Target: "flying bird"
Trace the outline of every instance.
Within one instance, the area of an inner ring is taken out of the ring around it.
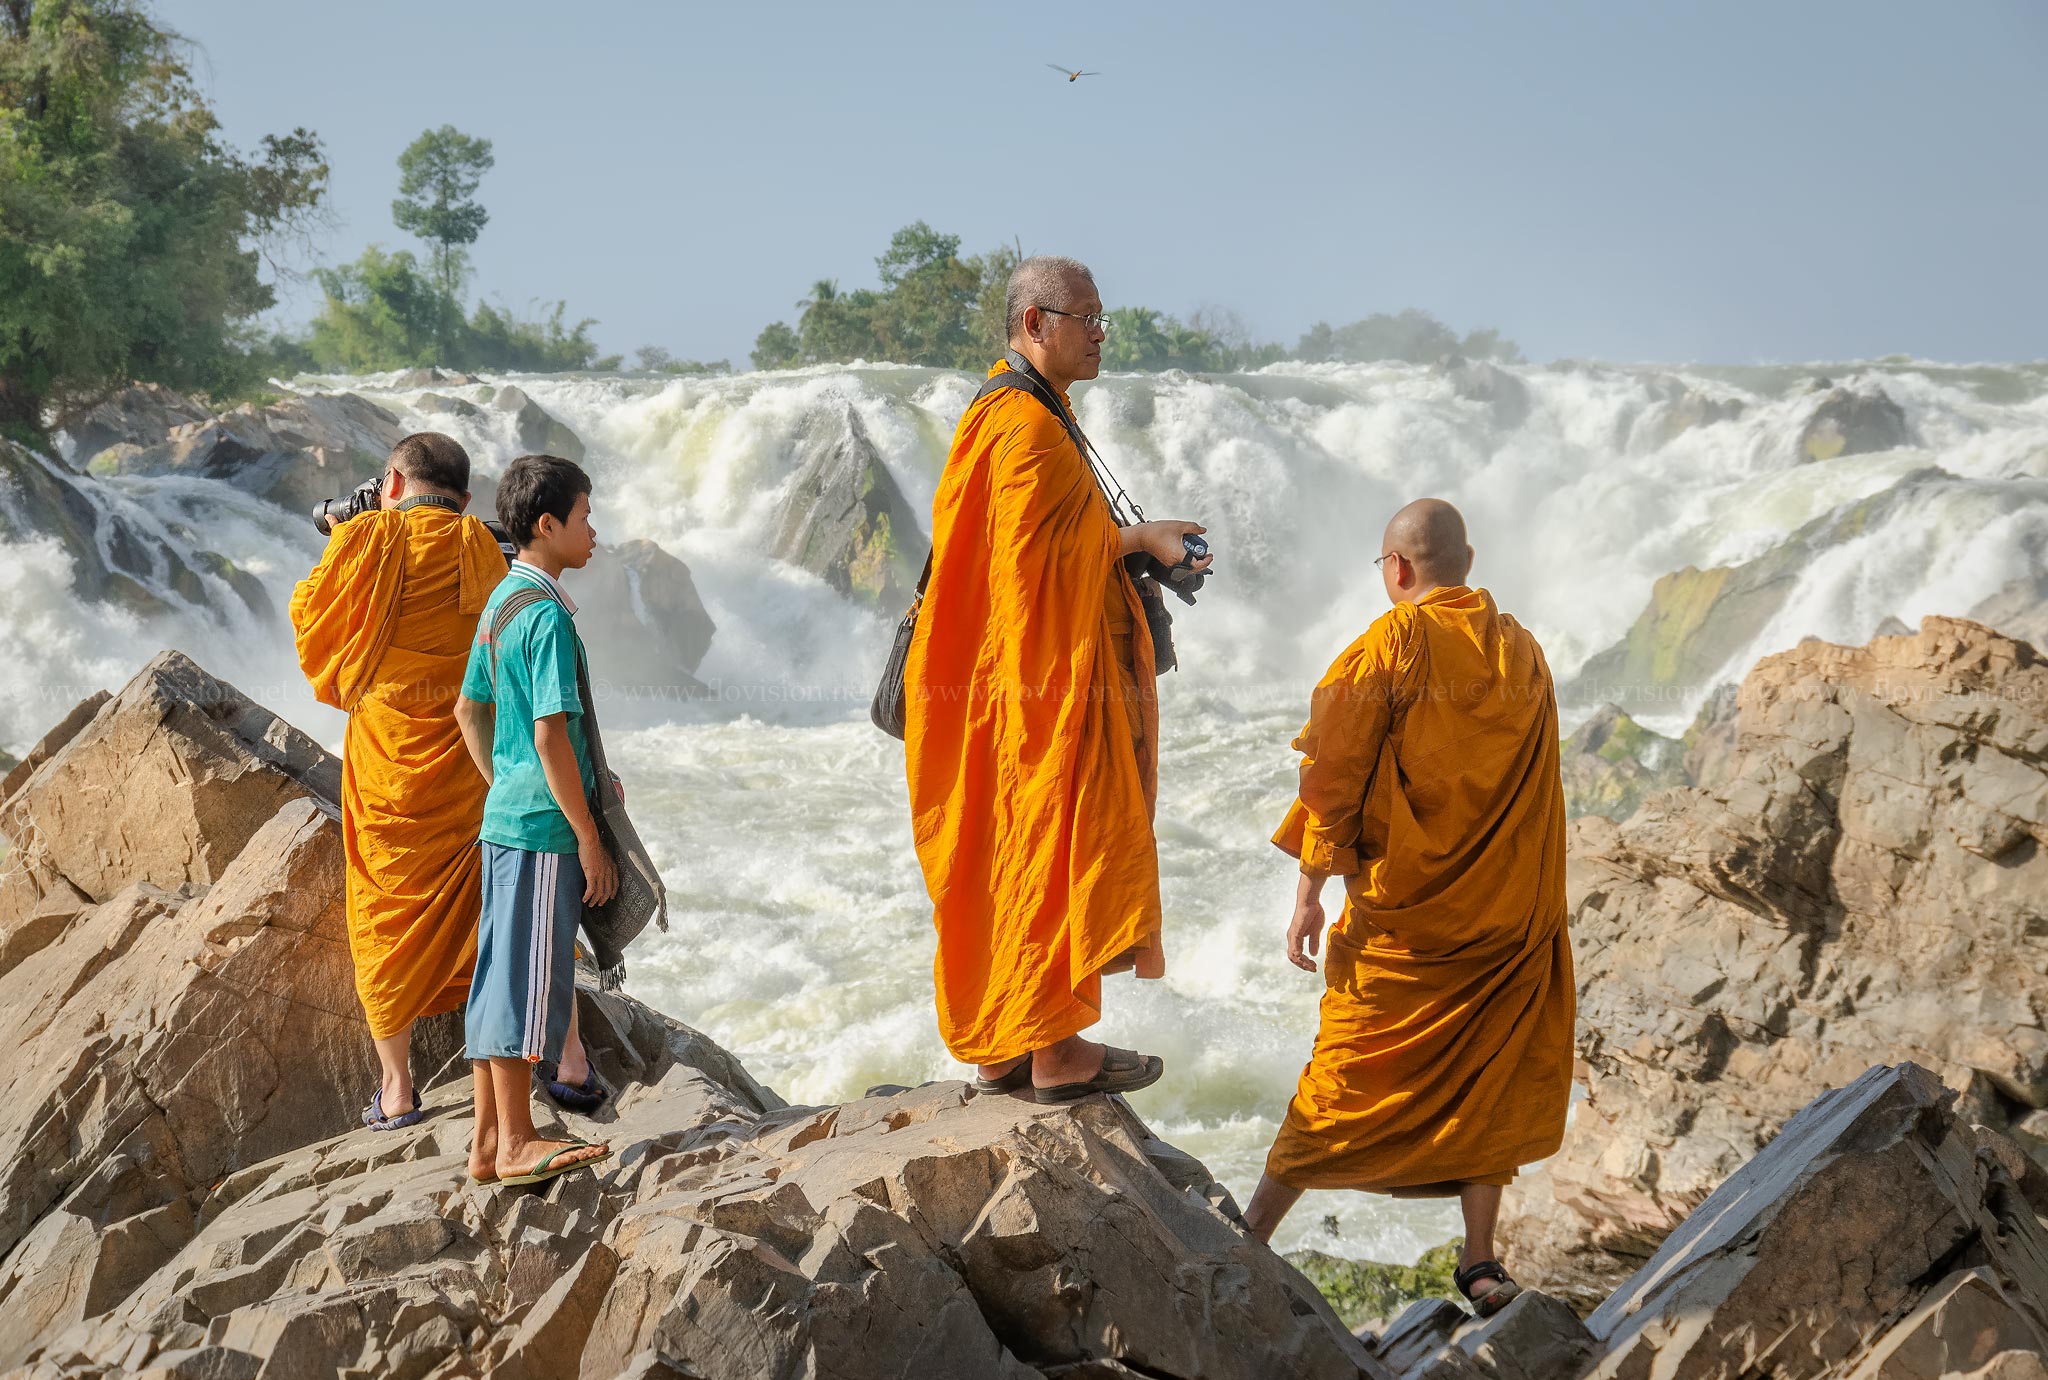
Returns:
[[[1077,81],[1081,77],[1101,74],[1097,72],[1069,69],[1060,64],[1054,63],[1047,63],[1049,67],[1065,75],[1070,83]]]

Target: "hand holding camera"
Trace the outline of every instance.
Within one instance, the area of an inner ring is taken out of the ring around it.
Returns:
[[[1197,523],[1179,520],[1160,520],[1137,524],[1132,530],[1138,550],[1146,556],[1145,571],[1185,603],[1194,604],[1196,593],[1202,588],[1214,559],[1203,536],[1206,529]]]

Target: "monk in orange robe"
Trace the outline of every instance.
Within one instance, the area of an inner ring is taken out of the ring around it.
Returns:
[[[1105,328],[1093,275],[1071,259],[1039,257],[1021,263],[1008,285],[1009,356],[989,371],[992,380],[1010,370],[1028,386],[987,391],[962,416],[933,505],[933,557],[905,670],[907,769],[915,839],[934,909],[937,1011],[941,1034],[954,1057],[978,1067],[978,1089],[1003,1092],[1031,1087],[1044,1103],[1145,1087],[1162,1075],[1162,1061],[1081,1038],[1101,1016],[1101,976],[1125,970],[1150,979],[1164,975],[1157,857],[1153,831],[1158,741],[1153,645],[1125,557],[1144,550],[1168,565],[1184,560],[1183,537],[1204,529],[1184,520],[1120,525],[1074,437],[1067,387],[1097,374]]]
[[[465,515],[470,460],[458,442],[437,432],[407,436],[392,453],[381,491],[382,507],[339,523],[316,569],[295,589],[290,609],[300,664],[320,701],[349,713],[342,760],[347,926],[359,993],[382,1066],[382,1083],[363,1119],[385,1128],[419,1119],[408,1058],[413,1023],[461,1007],[468,995],[480,909],[479,835],[487,786],[465,747],[453,713],[481,609],[508,567],[496,539],[479,519]]]
[[[1267,1240],[1305,1188],[1350,1188],[1408,1196],[1460,1196],[1467,1230],[1457,1281],[1484,1317],[1501,1308],[1518,1290],[1494,1256],[1493,1236],[1503,1189],[1520,1167],[1555,1153],[1565,1130],[1574,1052],[1575,993],[1564,893],[1565,831],[1554,686],[1537,640],[1466,581],[1473,558],[1461,517],[1449,503],[1425,499],[1401,509],[1387,529],[1378,563],[1393,607],[1335,661],[1313,695],[1310,721],[1293,746],[1303,754],[1298,798],[1273,842],[1300,861],[1301,878],[1287,945],[1290,961],[1311,972],[1325,921],[1319,895],[1328,876],[1345,878],[1346,908],[1328,939],[1319,1035],[1245,1218],[1254,1235]]]

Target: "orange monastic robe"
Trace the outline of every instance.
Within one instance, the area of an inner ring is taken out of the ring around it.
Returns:
[[[321,702],[349,712],[343,763],[347,925],[359,994],[374,1038],[394,1035],[419,1018],[451,1010],[465,1002],[475,955],[480,903],[479,833],[487,787],[463,744],[453,713],[480,610],[507,568],[499,547],[481,521],[434,507],[372,512],[340,525],[315,570],[295,589],[290,609],[300,663]]]
[[[1294,745],[1302,754],[1299,798],[1273,841],[1312,871],[1344,876],[1348,903],[1326,940],[1325,990],[1316,1045],[1266,1166],[1273,1179],[1295,1188],[1350,1188],[1418,1195],[1447,1192],[1458,1182],[1507,1184],[1518,1167],[1552,1155],[1561,1143],[1569,1101],[1576,1005],[1564,890],[1565,832],[1554,687],[1539,645],[1483,591],[1452,586],[1397,606],[1340,655],[1314,693],[1310,721]]]
[[[1164,974],[1157,858],[1151,819],[1156,793],[1157,720],[1152,647],[1135,589],[1120,563],[1116,521],[1072,439],[1041,402],[1014,388],[977,401],[962,417],[934,503],[932,570],[905,670],[907,767],[915,840],[932,901],[938,942],[934,968],[940,1031],[953,1055],[966,1063],[997,1063],[1077,1033],[1100,1018],[1100,974],[1133,966],[1142,978]]]

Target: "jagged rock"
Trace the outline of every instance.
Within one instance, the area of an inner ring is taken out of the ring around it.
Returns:
[[[1965,1095],[1970,1117],[1999,1131],[2048,1109],[2048,1043],[2040,998],[2048,962],[2048,667],[2029,647],[1962,620],[1928,618],[1915,638],[1879,638],[1861,649],[1814,643],[1765,659],[1743,684],[1734,752],[1714,786],[1663,792],[1622,825],[1594,816],[1573,823],[1567,884],[1579,979],[1581,1079],[1589,1086],[1559,1155],[1511,1194],[1514,1259],[1526,1278],[1585,1303],[1643,1259],[1802,1104],[1874,1063],[1910,1058],[1937,1070]]]
[[[1675,693],[1712,686],[1747,669],[1730,664],[1751,648],[1820,553],[1867,534],[1900,513],[1925,505],[1938,490],[1965,481],[1932,466],[1912,472],[1884,491],[1842,506],[1807,523],[1767,553],[1742,565],[1701,570],[1690,566],[1657,579],[1648,604],[1622,641],[1588,659],[1560,692],[1561,703],[1587,706],[1610,701],[1626,708],[1669,703]]]
[[[1770,1375],[1788,1380],[1851,1374],[1896,1380],[1944,1373],[1906,1368],[1917,1358],[1947,1351],[1925,1310],[1992,1323],[1995,1337],[1956,1339],[1960,1350],[2006,1338],[2027,1338],[2035,1350],[2048,1344],[2048,1230],[1976,1151],[1970,1129],[1955,1117],[1940,1081],[1919,1066],[1873,1069],[1799,1113],[1765,1149],[1724,1183],[1648,1262],[1586,1320],[1603,1353],[1590,1374],[1600,1380],[1653,1373],[1733,1380],[1751,1374],[1766,1351]],[[1981,1266],[1988,1291],[1954,1274]]]
[[[709,648],[715,629],[686,564],[651,541],[636,540],[600,546],[585,569],[565,573],[564,586],[579,605],[578,625],[589,646],[593,675],[610,685],[614,702],[626,707],[641,702],[655,709],[703,691],[694,674]]]
[[[351,393],[298,395],[263,408],[248,403],[220,416],[174,429],[165,440],[140,452],[100,455],[91,466],[95,474],[189,474],[222,480],[295,512],[308,512],[321,498],[338,497],[383,470],[390,451],[406,433],[398,418],[378,405]]]
[[[1802,462],[1831,460],[1843,456],[1880,452],[1919,444],[1900,406],[1878,386],[1862,390],[1839,387],[1831,388],[1809,416],[1797,439],[1798,459]]]
[[[1683,744],[1642,727],[1614,704],[1602,705],[1561,744],[1560,755],[1568,817],[1597,813],[1618,820],[1630,817],[1645,797],[1672,786],[1691,783],[1685,769]]]
[[[1969,617],[2016,639],[2030,643],[2037,651],[2048,652],[2048,572],[2012,580],[1998,592],[1981,601],[1967,612]]]
[[[585,446],[570,428],[555,418],[516,386],[506,385],[496,389],[488,405],[495,410],[514,414],[517,439],[523,453],[548,454],[580,463],[585,457]]]
[[[1637,433],[1649,450],[1659,449],[1692,429],[1740,418],[1747,408],[1740,398],[1711,396],[1674,379],[1658,380],[1662,386],[1651,390],[1659,397],[1659,402],[1640,422]]]
[[[139,882],[165,890],[212,884],[287,802],[309,796],[338,812],[340,764],[307,736],[175,652],[162,653],[143,668],[119,695],[103,703],[0,802],[0,828],[16,849],[0,881],[0,934],[14,928],[47,899],[100,904]]]
[[[1494,428],[1504,431],[1514,429],[1526,421],[1532,406],[1529,389],[1521,379],[1498,365],[1483,361],[1471,361],[1454,354],[1439,359],[1435,370],[1447,380],[1457,397],[1487,405]]]
[[[82,600],[113,603],[145,616],[171,611],[181,601],[196,606],[205,604],[210,594],[205,581],[180,552],[170,532],[141,508],[55,461],[0,438],[0,541],[22,542],[54,538],[72,561],[72,589]]]
[[[425,367],[407,371],[398,375],[392,382],[392,388],[404,390],[428,388],[438,385],[451,386],[465,386],[477,384],[479,380],[471,375],[438,367]]]
[[[929,546],[918,519],[870,441],[856,411],[849,405],[836,417],[815,417],[798,453],[799,463],[777,517],[774,554],[822,577],[837,590],[875,608],[892,611],[907,606]]]
[[[67,421],[62,429],[72,442],[72,462],[79,467],[117,443],[144,448],[162,442],[175,427],[208,419],[212,410],[190,398],[155,383],[141,383],[122,390],[74,420]]]
[[[466,400],[442,394],[429,392],[422,395],[414,401],[415,408],[422,412],[449,415],[465,419],[474,419],[484,416],[484,408]]]
[[[1450,1344],[1438,1348],[1414,1373],[1443,1380],[1456,1376],[1482,1377],[1486,1380],[1564,1380],[1584,1373],[1600,1350],[1599,1343],[1571,1309],[1561,1301],[1539,1291],[1526,1290],[1491,1319],[1462,1323]]]
[[[1371,1345],[1373,1356],[1395,1375],[1405,1377],[1420,1371],[1471,1317],[1463,1308],[1445,1298],[1428,1298],[1411,1303]]]
[[[1740,685],[1726,684],[1713,689],[1703,698],[1692,723],[1681,740],[1684,751],[1682,769],[1692,785],[1711,788],[1726,780],[1729,764],[1735,753],[1739,712]]]
[[[0,806],[4,804],[38,767],[74,738],[94,717],[102,705],[112,698],[110,692],[100,690],[81,701],[55,726],[51,729],[17,762],[11,764],[4,777],[0,777]]]

